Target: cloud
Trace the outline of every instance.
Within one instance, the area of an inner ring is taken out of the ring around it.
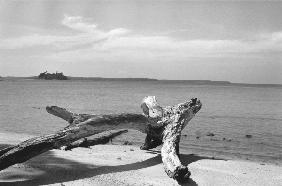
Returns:
[[[64,15],[64,19],[62,20],[62,24],[66,26],[75,30],[77,30],[83,32],[97,32],[97,25],[93,24],[91,24],[84,22],[82,17],[78,16],[72,16]]]
[[[130,32],[129,30],[122,28],[118,28],[107,31],[104,31],[97,28],[97,25],[85,22],[83,18],[78,16],[74,17],[65,15],[62,21],[62,25],[63,25],[73,30],[79,31],[79,33],[72,35],[65,36],[59,35],[45,35],[33,34],[16,38],[2,39],[0,37],[0,49],[8,49],[8,50],[25,48],[32,47],[38,47],[46,45],[52,45],[54,50],[63,50],[79,48],[81,45],[98,43],[104,40],[111,39],[116,37],[121,36]]]
[[[233,54],[241,54],[265,52],[280,51],[282,52],[282,32],[280,33],[274,33],[268,34],[264,37],[256,38],[258,39],[240,40],[203,40],[199,39],[195,40],[182,40],[176,39],[166,36],[129,36],[119,37],[112,40],[104,43],[104,48],[111,49],[137,49],[167,51],[179,51],[202,54],[220,54],[224,55]]]
[[[98,29],[96,24],[92,24],[85,21],[82,17],[78,16],[72,16],[64,15],[64,19],[62,20],[62,24],[72,29],[83,32],[87,33],[91,33],[97,36],[117,36],[129,33],[130,31],[126,29],[122,28],[118,28],[108,31],[110,32],[105,32],[101,30]]]
[[[65,15],[61,23],[66,27],[77,32],[70,35],[65,36],[59,35],[44,35],[34,34],[17,38],[3,39],[0,38],[0,50],[11,50],[36,47],[48,46],[49,52],[53,52],[53,56],[48,54],[51,58],[58,58],[61,60],[79,59],[90,60],[99,57],[110,60],[115,60],[117,57],[121,59],[137,59],[141,60],[145,58],[153,60],[156,58],[171,59],[185,59],[191,57],[230,57],[253,56],[257,57],[282,52],[282,32],[266,33],[256,35],[252,38],[237,40],[206,40],[202,39],[192,40],[186,40],[176,39],[168,35],[138,35],[127,29],[123,28],[117,28],[107,31],[100,29],[98,25],[94,24],[80,16],[71,16]]]

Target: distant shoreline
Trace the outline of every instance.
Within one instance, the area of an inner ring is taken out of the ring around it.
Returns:
[[[182,83],[192,85],[209,85],[230,86],[238,86],[257,87],[282,87],[282,84],[262,84],[242,83],[234,83],[227,81],[222,81],[202,80],[166,80],[162,79],[144,78],[114,78],[94,77],[77,77],[67,76],[68,79],[63,81],[127,81],[131,82],[136,81],[147,81],[145,82],[152,81],[157,81],[163,83]],[[1,77],[0,80],[1,81],[29,80],[50,81],[62,81],[60,80],[49,80],[39,79],[38,76],[24,77],[8,76],[6,77]]]

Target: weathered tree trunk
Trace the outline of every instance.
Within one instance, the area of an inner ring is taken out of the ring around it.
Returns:
[[[80,139],[108,130],[135,129],[147,134],[144,145],[140,149],[151,149],[163,144],[161,152],[165,170],[169,177],[173,178],[180,182],[186,180],[190,175],[188,168],[182,165],[178,157],[179,151],[179,143],[182,130],[185,126],[201,108],[201,102],[195,98],[187,102],[179,104],[175,106],[161,108],[153,96],[150,96],[143,99],[141,107],[143,109],[144,115],[138,114],[122,114],[100,115],[76,114],[59,107],[53,106],[46,108],[47,112],[63,119],[69,122],[68,126],[54,134],[33,138],[23,142],[15,146],[6,148],[0,152],[0,171],[14,164],[23,162],[46,151],[59,148],[63,146],[70,147],[75,144],[70,144]],[[78,144],[81,142],[75,142]]]
[[[158,126],[151,127],[155,130],[150,130],[147,132],[147,136],[145,140],[145,144],[140,149],[148,149],[153,148],[163,143],[163,146],[161,150],[162,159],[164,166],[166,172],[168,176],[180,182],[184,182],[188,179],[191,174],[186,166],[182,165],[178,157],[179,153],[179,145],[181,133],[183,129],[187,124],[201,108],[202,106],[201,102],[196,98],[192,99],[188,102],[182,103],[175,106],[162,108],[158,104],[155,97],[146,97],[143,101],[142,107],[145,115],[154,120],[158,123]]]

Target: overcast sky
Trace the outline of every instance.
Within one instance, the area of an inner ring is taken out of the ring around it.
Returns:
[[[0,0],[0,76],[26,76],[37,75],[41,72],[47,70],[51,72],[60,71],[69,76],[132,77],[143,77],[163,79],[197,79],[226,80],[234,82],[253,83],[282,83],[282,2],[208,2],[173,1],[130,0],[126,1],[62,0],[31,0],[7,1]]]

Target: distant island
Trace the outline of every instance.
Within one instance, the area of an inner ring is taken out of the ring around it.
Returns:
[[[38,78],[40,79],[49,80],[68,80],[68,77],[63,74],[61,71],[61,73],[55,72],[57,73],[49,73],[46,71],[44,72],[39,74]]]

